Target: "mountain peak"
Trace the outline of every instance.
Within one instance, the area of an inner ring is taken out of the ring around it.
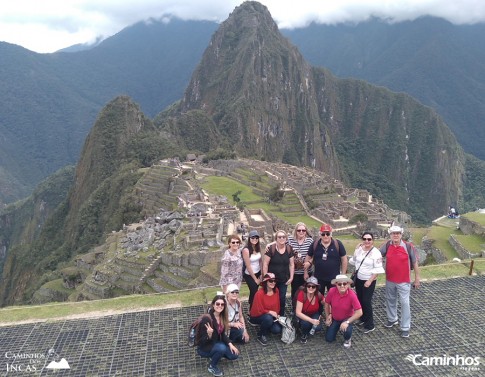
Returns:
[[[314,167],[338,178],[339,168],[327,127],[319,118],[316,88],[312,69],[299,52],[279,31],[267,8],[256,2],[245,2],[234,10],[229,17],[212,36],[211,41],[193,75],[178,109],[180,115],[195,110],[204,112],[214,123],[215,133],[222,135],[219,145],[236,152],[240,156]],[[184,131],[171,129],[176,133]]]

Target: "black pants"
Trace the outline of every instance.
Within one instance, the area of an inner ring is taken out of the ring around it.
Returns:
[[[302,274],[296,274],[295,272],[291,285],[291,294],[292,302],[294,301],[295,295],[299,288],[301,286],[305,284],[304,275]],[[294,312],[296,308],[293,308],[293,310]]]
[[[259,287],[257,283],[254,280],[251,275],[245,274],[243,276],[245,281],[248,286],[250,292],[248,301],[249,305],[249,308],[251,308],[254,297]],[[259,272],[254,275],[259,278],[261,274],[261,272]]]
[[[331,281],[327,281],[319,279],[318,280],[318,284],[319,282],[320,286],[319,290],[322,295],[325,295],[325,288],[327,291],[328,292],[332,287]]]
[[[362,317],[360,318],[364,323],[364,328],[369,329],[375,328],[374,327],[373,311],[372,304],[372,300],[376,284],[376,280],[375,279],[369,287],[365,287],[364,285],[366,281],[357,278],[356,280],[355,289],[357,296],[362,307],[363,313]]]

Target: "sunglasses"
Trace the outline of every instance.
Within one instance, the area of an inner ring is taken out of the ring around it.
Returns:
[[[239,294],[239,291],[236,290],[229,293],[235,294]]]
[[[401,235],[401,233],[399,232],[392,232],[391,235]]]
[[[314,285],[307,285],[307,288],[310,289],[314,289],[317,287]]]
[[[224,307],[225,305],[225,303],[223,302],[216,302],[215,301],[214,306],[219,307]]]
[[[371,241],[374,239],[370,238],[362,238],[362,240],[367,241]]]
[[[269,283],[276,283],[276,280],[274,279],[270,279],[266,281]]]
[[[286,236],[284,235],[280,235],[278,236],[277,237],[277,238],[282,239],[286,238]]]
[[[321,236],[329,236],[332,234],[329,232],[321,232]]]
[[[297,229],[297,232],[306,232],[306,229]]]
[[[240,244],[240,241],[231,241],[231,244]]]
[[[342,282],[335,284],[340,287],[342,286],[346,286],[349,284],[346,282]]]
[[[254,236],[250,237],[250,239],[255,239],[259,240],[259,236]]]

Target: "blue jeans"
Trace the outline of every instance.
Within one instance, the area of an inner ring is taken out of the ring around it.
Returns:
[[[223,342],[216,342],[212,348],[210,352],[205,352],[198,348],[197,349],[198,354],[202,357],[209,358],[211,359],[211,365],[216,367],[222,356],[230,360],[234,360],[238,358],[237,354],[232,353],[228,345]]]
[[[270,332],[274,334],[278,334],[282,332],[282,327],[278,322],[274,322],[275,318],[269,314],[264,314],[258,317],[252,317],[250,318],[252,323],[258,324],[260,325],[260,329],[258,333],[258,337],[262,335],[267,336]]]
[[[286,299],[287,287],[286,282],[278,282],[276,285],[279,291],[280,308],[280,312],[278,313],[280,316],[284,316],[285,311]]]
[[[229,339],[234,343],[236,342],[245,344],[245,342],[243,338],[244,330],[246,329],[242,328],[230,328]]]
[[[398,299],[398,296],[401,307],[401,314],[400,327],[402,331],[409,331],[411,324],[410,299],[411,283],[394,283],[386,280],[385,290],[386,302],[386,309],[387,319],[392,322],[398,321],[397,303]]]
[[[328,342],[332,342],[336,340],[336,336],[340,328],[341,323],[345,321],[345,320],[340,321],[334,320],[333,319],[331,325],[327,328],[325,336],[325,340]],[[346,331],[344,333],[343,331],[344,340],[346,340],[350,339],[352,335],[353,325],[349,324]]]
[[[313,324],[309,322],[302,319],[298,318],[298,320],[300,324],[300,329],[302,334],[309,334],[310,331],[313,326]],[[318,312],[311,316],[312,319],[318,319],[320,315]],[[316,329],[316,331],[321,331],[322,329],[322,324],[319,324]]]

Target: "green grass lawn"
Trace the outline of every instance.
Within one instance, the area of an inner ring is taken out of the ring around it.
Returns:
[[[455,235],[456,240],[464,247],[469,251],[473,253],[475,253],[479,252],[485,248],[485,240],[484,238],[477,235]]]
[[[462,215],[461,216],[466,218],[481,225],[485,226],[485,214],[476,212],[472,212]]]
[[[432,226],[429,230],[427,234],[428,238],[436,240],[434,246],[442,251],[445,256],[448,260],[452,260],[454,258],[459,256],[448,241],[450,234],[462,234],[462,232],[453,228],[444,227],[440,226]]]

